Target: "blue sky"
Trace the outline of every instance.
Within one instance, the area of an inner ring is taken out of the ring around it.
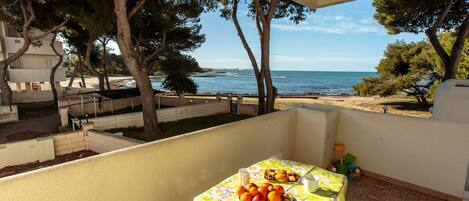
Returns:
[[[424,35],[404,34],[393,36],[387,34],[383,27],[373,19],[374,9],[372,5],[372,0],[358,0],[352,2],[320,9],[310,14],[305,21],[297,25],[284,19],[272,21],[271,56],[271,70],[278,70],[336,71],[375,71],[374,67],[378,64],[387,43],[393,42],[400,38],[408,41],[412,41],[424,39]],[[190,54],[196,58],[201,67],[218,68],[251,68],[247,55],[244,50],[232,22],[220,17],[218,12],[204,13],[201,18],[202,31],[206,36],[206,41],[201,47]],[[246,9],[242,7],[239,11],[239,20],[253,51],[259,53],[259,46],[257,32],[253,21],[246,16]]]

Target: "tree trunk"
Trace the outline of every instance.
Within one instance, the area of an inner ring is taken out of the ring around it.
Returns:
[[[453,5],[455,1],[449,1],[438,17],[434,25],[426,30],[425,32],[428,37],[430,42],[443,63],[445,71],[443,77],[443,81],[450,79],[456,79],[456,73],[457,75],[459,61],[464,47],[464,42],[469,32],[469,16],[466,16],[463,22],[459,27],[456,40],[453,45],[450,56],[445,50],[438,39],[437,32],[439,28],[447,17],[450,11],[451,6]]]
[[[82,88],[86,88],[86,83],[83,72],[83,68],[81,66],[80,69],[80,76],[82,84]]]
[[[267,99],[266,102],[267,102],[266,107],[266,112],[269,113],[274,111],[274,106],[275,100],[273,84],[271,76],[270,65],[270,24],[264,22],[263,27],[263,43],[261,46],[261,68],[263,69],[266,88]]]
[[[117,40],[124,62],[135,80],[141,95],[143,110],[144,129],[142,135],[145,136],[151,136],[159,133],[156,111],[153,92],[149,75],[145,68],[139,65],[137,54],[133,49],[134,45],[132,41],[129,19],[135,12],[135,8],[131,10],[128,16],[127,11],[126,0],[114,0],[115,10],[117,21],[116,19],[117,29]],[[144,1],[138,1],[141,3],[137,7],[142,5]]]
[[[90,58],[91,57],[91,53],[94,43],[95,39],[93,35],[93,34],[90,33],[90,35],[88,39],[87,46],[84,58],[85,58],[84,61],[85,65],[87,68],[91,73],[92,74],[98,78],[98,87],[100,91],[104,91],[105,90],[104,85],[104,76],[100,73],[92,66]]]
[[[448,64],[448,67],[445,67],[445,69],[453,69],[449,71],[452,73],[447,76],[445,72],[445,78],[444,76],[443,80],[451,79],[455,79],[458,69],[460,59],[464,48],[464,44],[467,37],[469,33],[469,16],[466,16],[465,20],[463,22],[459,28],[456,39],[453,45]]]
[[[68,87],[71,87],[73,84],[76,74],[77,73],[78,67],[75,67],[71,75],[68,85]]]
[[[258,0],[253,0],[254,5],[256,10],[256,26],[258,30],[260,39],[261,47],[261,74],[264,78],[265,85],[267,98],[266,102],[266,113],[274,112],[275,97],[274,92],[274,88],[271,75],[270,68],[270,41],[271,21],[273,18],[276,8],[277,4],[277,0],[271,0],[269,3],[268,9],[265,9],[263,4]],[[265,14],[264,10],[268,10],[267,14]]]
[[[237,15],[237,10],[239,1],[235,0],[233,4],[233,9],[232,18],[239,37],[243,45],[243,46],[247,53],[254,71],[257,84],[258,92],[258,112],[256,112],[260,115],[265,113],[265,96],[264,81],[263,76],[260,72],[256,59],[245,37],[238,20]]]
[[[108,76],[108,68],[107,70],[108,64],[107,49],[107,45],[106,38],[102,39],[104,40],[100,40],[101,44],[102,44],[103,52],[103,70],[103,74],[106,84],[107,90],[111,90],[111,89]]]
[[[55,40],[57,36],[57,34],[55,31],[50,44],[50,45],[55,54],[59,57],[59,59],[57,63],[51,68],[50,79],[49,77],[50,81],[51,89],[53,94],[54,104],[57,104],[58,102],[58,95],[55,84],[55,74],[58,67],[59,67],[63,60],[63,55],[59,54],[54,45]]]
[[[12,103],[12,91],[8,84],[8,83],[6,80],[7,67],[4,65],[6,65],[4,61],[3,61],[1,62],[0,63],[0,83],[1,97],[1,101],[2,105],[6,106],[10,106]]]
[[[79,66],[80,76],[82,83],[82,87],[85,88],[86,88],[86,84],[83,73],[84,69],[83,71],[83,65],[84,65],[80,55],[78,55],[79,57]]]

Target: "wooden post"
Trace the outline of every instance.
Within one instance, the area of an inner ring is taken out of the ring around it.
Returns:
[[[84,104],[83,95],[80,95],[81,101],[81,106],[82,116],[84,113]]]
[[[133,111],[134,109],[134,99],[135,98],[131,97],[131,107]]]
[[[240,112],[243,102],[243,97],[240,95],[238,95],[237,100],[237,104],[236,111],[239,116]]]
[[[162,109],[160,108],[161,102],[160,96],[158,93],[157,96],[158,109]]]
[[[94,108],[95,118],[97,118],[97,113],[96,98],[95,93],[93,93],[93,98]]]
[[[232,109],[232,95],[230,94],[228,94],[227,98],[228,108],[228,112],[231,113]]]
[[[113,99],[110,99],[111,105],[111,113],[114,113],[113,106]]]

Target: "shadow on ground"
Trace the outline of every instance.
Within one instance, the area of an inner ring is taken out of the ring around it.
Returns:
[[[429,107],[425,107],[425,106],[417,102],[402,102],[396,101],[398,102],[390,102],[380,103],[380,105],[386,105],[393,108],[398,110],[413,111],[427,111],[430,109],[428,108],[432,106],[431,102]]]
[[[42,103],[36,103],[18,104],[19,121],[5,124],[0,124],[0,143],[5,143],[10,142],[30,139],[47,136],[53,133],[58,132],[59,122],[58,111],[57,106],[50,102],[44,102]]]

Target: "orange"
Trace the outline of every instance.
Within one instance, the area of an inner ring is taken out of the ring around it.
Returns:
[[[236,190],[236,193],[238,197],[240,196],[245,192],[247,192],[247,189],[243,186],[238,186]]]
[[[270,201],[281,201],[281,194],[280,196],[279,192],[275,191],[272,191],[268,193],[267,200]]]
[[[268,189],[268,185],[267,187],[263,185],[264,186],[259,187],[258,189],[259,193],[261,193],[262,194],[264,198],[266,198],[269,191]]]
[[[248,190],[252,187],[256,187],[258,186],[254,183],[248,183],[250,184],[246,185],[246,189],[248,189]]]
[[[239,199],[241,201],[251,201],[253,197],[252,195],[247,192],[245,192],[242,194],[241,195]]]
[[[276,185],[272,188],[276,191],[281,195],[283,195],[285,192],[283,187],[279,185]]]
[[[259,194],[258,188],[254,186],[253,186],[249,188],[249,193],[253,196],[255,196],[258,192]]]
[[[264,182],[261,186],[268,188],[270,186],[272,186],[272,184],[268,182]]]

